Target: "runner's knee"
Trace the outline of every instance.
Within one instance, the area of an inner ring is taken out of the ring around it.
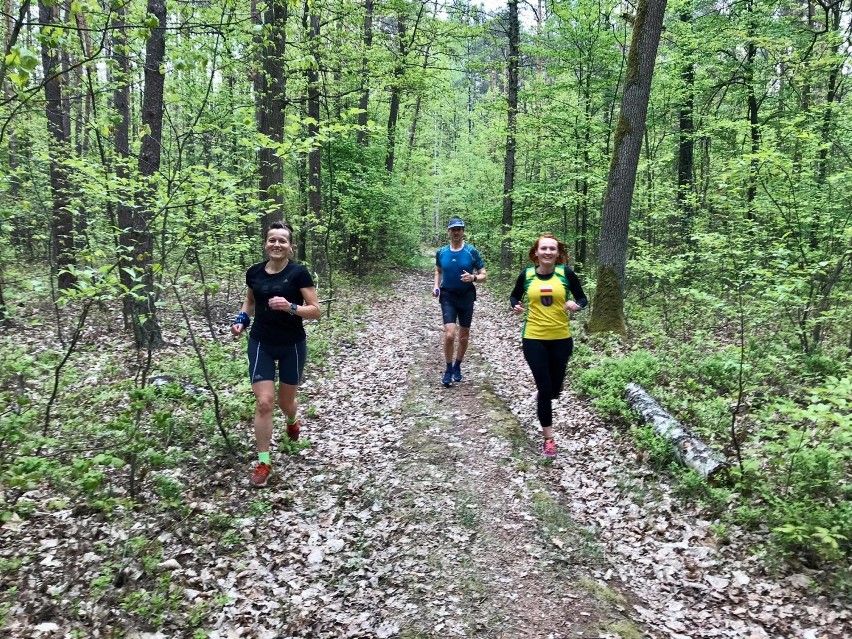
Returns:
[[[267,415],[272,414],[275,407],[275,399],[271,396],[263,396],[257,398],[256,410],[259,415]]]

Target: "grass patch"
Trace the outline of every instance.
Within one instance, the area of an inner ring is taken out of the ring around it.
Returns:
[[[622,639],[643,639],[645,636],[635,624],[627,620],[622,620],[604,625],[603,630],[609,634],[616,634]]]
[[[612,605],[627,606],[628,602],[621,594],[613,590],[604,584],[587,576],[580,576],[577,581],[578,586],[597,599]]]
[[[479,511],[479,502],[471,495],[465,494],[456,499],[456,514],[460,524],[464,527],[470,529],[476,528],[478,524],[480,516]]]
[[[604,558],[592,532],[578,525],[564,507],[554,498],[546,492],[540,489],[532,495],[532,503],[533,511],[537,517],[545,539],[558,546],[566,552],[576,551],[581,559],[591,562],[599,562]]]
[[[508,440],[511,446],[513,456],[517,456],[522,451],[530,447],[530,441],[528,435],[519,422],[513,420],[510,422],[500,424],[497,429],[497,434],[502,437]]]

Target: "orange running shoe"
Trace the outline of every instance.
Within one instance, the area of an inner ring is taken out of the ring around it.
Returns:
[[[271,474],[271,465],[261,462],[260,461],[255,468],[250,478],[250,483],[255,487],[260,488],[265,487]]]
[[[287,424],[287,435],[291,441],[298,441],[300,433],[300,420],[298,420],[292,424]]]

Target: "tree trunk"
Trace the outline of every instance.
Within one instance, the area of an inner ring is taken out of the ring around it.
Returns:
[[[516,165],[516,127],[518,102],[519,62],[520,53],[519,49],[520,31],[517,0],[508,0],[508,54],[507,77],[507,127],[504,166],[503,199],[501,227],[502,232],[500,266],[503,271],[507,271],[511,268],[512,253],[511,242],[509,236],[513,226],[513,195]]]
[[[758,160],[756,156],[760,149],[759,112],[759,105],[754,84],[754,64],[757,54],[756,35],[754,25],[754,11],[753,0],[748,0],[746,6],[748,23],[747,32],[746,57],[744,64],[744,81],[747,88],[747,104],[750,136],[750,150],[751,156],[749,164],[748,181],[746,187],[746,194],[747,216],[750,221],[755,219],[754,201],[757,193],[757,178]]]
[[[6,18],[5,25],[6,29],[4,35],[4,56],[0,63],[0,82],[3,86],[3,94],[7,103],[11,103],[14,97],[14,93],[11,83],[5,81],[5,57],[10,51],[16,42],[23,19],[22,15],[17,21],[13,16],[13,0],[4,0],[4,10]],[[17,201],[20,185],[20,180],[17,173],[18,165],[18,141],[14,128],[10,124],[8,132],[9,195],[13,201]],[[17,218],[12,217],[11,239],[13,246],[19,246],[24,243],[24,232]],[[28,8],[30,2],[26,1],[24,5]]]
[[[10,84],[2,80],[5,75],[5,57],[13,45],[13,39],[17,37],[16,22],[13,17],[13,5],[12,0],[4,0],[4,11],[6,18],[5,22],[3,67],[4,71],[0,76],[0,80],[3,84],[4,90],[4,97],[9,103],[14,95]],[[12,201],[16,200],[18,195],[19,183],[17,176],[17,140],[14,130],[10,128],[8,136],[9,192]],[[4,282],[3,265],[0,261],[0,324],[8,328],[11,324],[6,305],[4,294]],[[17,238],[15,225],[13,222],[12,239],[14,244]],[[17,29],[21,28],[18,24]]]
[[[623,296],[627,254],[630,212],[643,136],[657,49],[661,32],[666,0],[639,0],[628,59],[621,110],[615,136],[613,153],[602,214],[596,291],[588,327],[589,332],[613,331],[623,335],[627,332],[623,310]]]
[[[52,201],[51,250],[51,264],[57,275],[59,289],[68,289],[74,284],[75,278],[67,269],[75,264],[73,241],[73,217],[70,207],[69,184],[67,170],[62,160],[70,153],[70,131],[67,127],[68,121],[64,106],[61,69],[58,49],[45,41],[42,45],[42,59],[44,75],[45,104],[48,132],[48,143],[50,159],[50,182]],[[39,21],[43,28],[60,23],[60,5],[39,1]]]
[[[81,116],[75,119],[77,124],[75,138],[76,153],[78,157],[85,158],[89,152],[90,129],[93,116],[97,115],[95,99],[97,68],[93,43],[90,28],[85,15],[81,13],[74,16],[78,31],[84,62],[77,72],[80,84],[86,86],[82,90],[82,105],[78,107]],[[85,204],[81,204],[76,216],[75,237],[78,248],[84,248],[87,242],[88,218]],[[84,202],[81,196],[79,201]]]
[[[321,145],[318,140],[320,115],[320,93],[319,80],[320,58],[319,52],[320,42],[320,18],[316,4],[306,2],[304,8],[303,26],[309,39],[309,50],[312,58],[306,71],[307,89],[307,114],[309,119],[308,134],[312,141],[311,149],[308,154],[308,205],[310,225],[311,253],[313,270],[324,284],[328,274],[328,266],[322,205],[321,154]]]
[[[688,242],[692,232],[692,220],[694,213],[694,122],[693,118],[694,104],[694,89],[695,67],[692,57],[692,43],[685,43],[689,49],[687,53],[688,59],[681,70],[682,88],[682,96],[679,111],[678,166],[678,180],[677,203],[681,213],[680,222],[682,244]],[[685,23],[691,23],[692,17],[690,13],[681,13],[680,20]]]
[[[827,160],[832,143],[831,133],[834,104],[838,96],[839,79],[847,62],[845,55],[837,63],[832,66],[829,73],[825,99],[826,105],[823,114],[820,139],[821,143],[818,153],[816,176],[817,184],[824,185],[827,175]],[[838,2],[831,9],[831,32],[840,34],[841,20],[841,6]],[[840,54],[841,41],[836,41],[831,48],[830,53],[832,58]],[[849,36],[849,28],[845,35]]]
[[[403,179],[408,175],[411,160],[415,145],[417,129],[420,117],[422,105],[422,94],[418,93],[416,97],[409,133],[407,147],[406,163],[403,172]],[[423,54],[423,61],[421,67],[424,74],[428,68],[431,50],[431,45],[428,44]]]
[[[269,0],[262,21],[256,8],[256,0],[252,1],[252,15],[256,28],[263,27],[255,39],[260,58],[257,72],[254,79],[257,127],[261,134],[278,143],[283,140],[284,107],[286,92],[286,80],[284,62],[286,42],[286,24],[288,17],[288,3],[281,0]],[[265,231],[272,221],[280,221],[284,219],[282,184],[283,180],[283,164],[274,147],[261,147],[259,154],[259,199],[264,203],[260,227]]]
[[[711,479],[729,466],[721,454],[714,451],[690,433],[676,420],[669,414],[638,384],[630,383],[625,387],[625,397],[630,407],[639,414],[643,423],[650,424],[656,433],[670,442],[676,457],[681,464],[695,471],[706,479]]]
[[[113,59],[115,63],[111,80],[114,84],[113,103],[117,118],[114,128],[115,168],[116,181],[115,195],[118,202],[117,211],[119,233],[118,248],[120,272],[120,280],[126,291],[132,289],[135,284],[133,257],[131,251],[133,244],[134,210],[132,203],[132,193],[128,183],[129,177],[130,147],[129,143],[131,114],[130,107],[130,63],[127,54],[127,4],[120,4],[113,15],[112,28],[112,43]],[[132,326],[134,306],[132,294],[125,294],[123,301],[125,328]]]
[[[142,184],[136,194],[131,231],[131,256],[140,274],[141,291],[133,297],[133,324],[136,347],[154,347],[162,345],[163,339],[156,315],[153,264],[153,237],[151,227],[157,191],[152,179],[160,169],[164,86],[164,75],[161,71],[165,56],[165,36],[166,13],[164,0],[148,0],[147,8],[149,13],[158,19],[159,26],[152,29],[147,41],[144,74],[144,91],[142,109],[142,125],[146,133],[142,136],[138,167]]]
[[[394,169],[395,155],[396,133],[398,119],[401,93],[402,89],[401,85],[404,74],[404,63],[407,55],[406,32],[406,24],[404,18],[398,17],[397,25],[398,57],[393,69],[387,130],[386,172],[391,175]]]
[[[4,50],[2,58],[0,58],[0,84],[7,88],[6,75],[8,69],[6,58],[16,43],[22,27],[24,23],[29,18],[30,0],[24,0],[19,8],[17,17],[13,16],[13,0],[4,0],[4,15],[6,19],[6,30],[4,34]]]
[[[372,46],[373,32],[372,24],[373,22],[374,0],[365,0],[364,32],[363,41],[364,52],[361,63],[361,94],[359,100],[359,106],[360,112],[358,118],[357,144],[361,145],[365,145],[367,141],[367,133],[369,94],[369,64],[368,55]]]

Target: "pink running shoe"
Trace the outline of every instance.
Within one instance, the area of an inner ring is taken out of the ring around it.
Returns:
[[[557,458],[557,447],[553,439],[545,440],[542,451],[542,456],[546,458],[553,459]]]

